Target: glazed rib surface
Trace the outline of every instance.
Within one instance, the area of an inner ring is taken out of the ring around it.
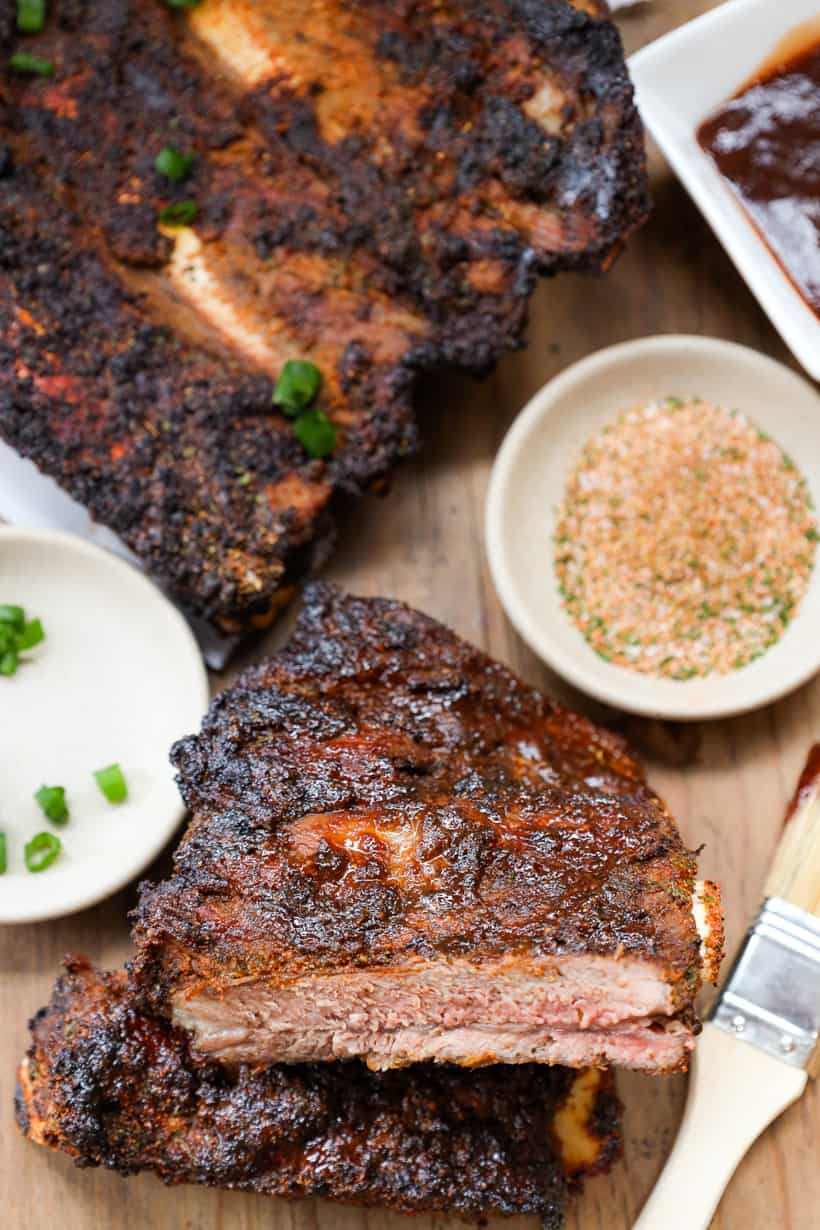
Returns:
[[[175,12],[159,0],[54,0],[44,34],[25,39],[25,49],[53,60],[52,78],[4,74],[0,87],[0,433],[118,533],[183,605],[230,630],[268,619],[327,540],[333,495],[378,487],[417,441],[409,399],[417,373],[446,362],[481,371],[522,338],[527,299],[537,273],[604,268],[647,209],[642,140],[617,33],[608,18],[561,0],[463,0],[443,6],[430,0],[205,1],[195,9]],[[311,460],[271,403],[271,387],[286,358],[309,357],[325,374],[320,406],[337,426],[338,446],[329,459]],[[190,176],[176,185],[154,171],[154,158],[165,144],[194,155]],[[161,207],[194,200],[199,212],[190,228],[157,227]],[[16,46],[11,21],[0,32],[0,50]]]
[[[428,617],[385,599],[355,599],[324,586],[311,586],[294,637],[281,655],[251,670],[213,702],[200,735],[182,741],[174,751],[181,789],[194,816],[167,882],[143,888],[133,927],[138,953],[133,974],[148,1005],[191,1031],[196,1048],[231,1063],[361,1057],[377,1069],[431,1059],[474,1065],[535,1060],[585,1066],[610,1062],[657,1071],[684,1066],[693,1040],[692,1004],[700,984],[701,943],[693,912],[695,865],[670,816],[619,739],[561,708]],[[719,952],[719,907],[712,905],[717,921],[710,948]]]
[[[345,1202],[374,1204],[406,1212],[537,1213],[548,1226],[559,1226],[565,1199],[585,1175],[606,1171],[620,1152],[620,1109],[610,1073],[527,1066],[511,1072],[492,1067],[474,1074],[455,1068],[420,1066],[400,1072],[373,1075],[357,1063],[241,1069],[229,1076],[221,1066],[193,1058],[181,1033],[138,1010],[123,974],[100,975],[82,960],[73,959],[58,981],[51,1002],[32,1021],[32,1046],[21,1067],[17,1103],[18,1123],[32,1140],[70,1154],[79,1165],[101,1165],[126,1173],[151,1169],[169,1183],[198,1183],[293,1197],[315,1195]]]

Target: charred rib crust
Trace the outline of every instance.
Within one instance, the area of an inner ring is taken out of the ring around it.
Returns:
[[[163,1022],[144,1016],[134,1004],[123,974],[99,975],[83,959],[72,959],[57,984],[50,1004],[31,1021],[33,1041],[21,1074],[16,1110],[21,1128],[39,1142],[70,1153],[79,1165],[102,1165],[125,1174],[152,1168],[168,1183],[192,1182],[294,1197],[311,1195],[408,1211],[535,1213],[558,1220],[568,1191],[578,1186],[578,1176],[568,1177],[552,1132],[553,1115],[566,1096],[574,1075],[565,1069],[529,1066],[512,1071],[492,1067],[473,1074],[450,1068],[419,1066],[407,1071],[374,1075],[356,1063],[244,1069],[230,1076],[218,1065],[193,1060],[182,1037]],[[601,1073],[588,1133],[598,1139],[597,1157],[584,1174],[608,1170],[620,1151],[620,1108],[610,1075]]]
[[[350,598],[327,586],[311,586],[294,637],[283,654],[249,671],[213,702],[200,735],[181,741],[173,751],[182,792],[195,817],[176,854],[174,875],[159,886],[144,885],[135,915],[136,977],[153,1008],[168,1013],[174,992],[262,975],[282,984],[302,975],[358,967],[387,969],[434,958],[464,957],[477,963],[499,957],[546,957],[576,953],[645,958],[656,965],[678,1009],[690,1005],[699,985],[698,938],[690,906],[696,863],[683,846],[673,821],[620,739],[556,705],[431,619],[392,601]]]
[[[55,61],[53,79],[7,75],[0,85],[0,340],[0,433],[115,530],[182,604],[229,630],[246,628],[282,605],[297,574],[310,565],[335,492],[359,493],[384,484],[393,465],[416,447],[410,400],[417,372],[452,362],[480,372],[523,337],[527,299],[537,272],[603,267],[648,211],[642,140],[617,32],[609,20],[577,11],[568,0],[465,0],[446,8],[430,0],[324,4],[239,4],[235,21],[262,14],[280,69],[262,80],[242,81],[201,36],[221,13],[220,0],[184,16],[150,0],[106,0],[101,5],[54,0],[45,33],[26,40],[26,48]],[[321,406],[336,424],[340,445],[328,460],[310,462],[284,418],[271,412],[270,390],[283,361],[295,353],[313,358],[326,374]],[[181,236],[157,231],[158,209],[184,198],[198,201],[193,258],[179,256]],[[152,160],[166,142],[195,155],[189,179],[177,185],[157,174]]]
[[[61,483],[130,546],[157,580],[190,610],[222,623],[268,611],[285,579],[309,563],[334,487],[357,492],[387,475],[396,456],[413,451],[417,435],[410,415],[409,380],[397,371],[390,376],[390,397],[381,410],[366,377],[349,380],[349,403],[371,406],[351,422],[348,437],[329,467],[306,457],[286,420],[271,411],[272,380],[189,345],[149,320],[139,299],[128,293],[81,234],[79,220],[56,205],[32,209],[36,188],[24,170],[2,184],[0,216],[0,430],[8,441]],[[109,348],[100,342],[101,325],[117,342]]]

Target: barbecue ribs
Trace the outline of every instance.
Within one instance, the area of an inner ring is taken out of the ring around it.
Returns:
[[[610,1073],[528,1065],[513,1071],[490,1067],[478,1073],[424,1064],[398,1073],[370,1074],[359,1063],[244,1068],[230,1075],[217,1064],[192,1058],[182,1034],[138,1011],[123,974],[99,975],[83,961],[72,960],[57,984],[51,1003],[32,1020],[33,1044],[21,1067],[17,1106],[18,1122],[32,1140],[69,1153],[81,1165],[102,1165],[127,1173],[150,1168],[169,1183],[191,1182],[294,1197],[312,1195],[412,1212],[539,1213],[548,1226],[559,1226],[566,1195],[579,1186],[582,1176],[607,1170],[620,1151],[620,1110]]]
[[[479,371],[521,340],[528,296],[537,273],[604,268],[647,211],[642,137],[616,30],[598,4],[551,0],[210,0],[188,10],[154,0],[52,0],[42,35],[17,37],[10,4],[0,16],[0,52],[30,51],[54,64],[53,76],[0,75],[0,434],[114,530],[183,606],[232,632],[269,620],[328,541],[333,494],[382,486],[395,462],[416,446],[410,395],[417,373],[447,362]],[[310,358],[325,374],[320,404],[336,426],[337,446],[328,458],[311,460],[271,401],[272,382],[290,357]],[[165,145],[194,156],[189,176],[176,184],[155,170],[154,160]],[[189,201],[198,207],[192,226],[157,226],[160,209]]]
[[[650,1070],[683,1068],[693,1040],[693,1003],[704,969],[712,977],[721,947],[717,890],[696,893],[694,857],[683,847],[674,822],[619,739],[556,705],[431,619],[391,601],[356,599],[315,584],[289,647],[215,699],[198,736],[183,740],[173,751],[182,791],[193,817],[167,882],[143,888],[133,924],[137,955],[132,974],[148,1009],[189,1030],[196,1051],[228,1062],[299,1062],[360,1056],[375,1070],[428,1059],[470,1065],[538,1061],[583,1067],[609,1063]]]

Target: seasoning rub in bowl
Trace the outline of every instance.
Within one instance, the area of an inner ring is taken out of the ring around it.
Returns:
[[[680,681],[746,666],[779,640],[807,590],[816,551],[817,527],[806,482],[784,450],[738,411],[722,409],[706,401],[669,397],[624,413],[588,441],[569,479],[555,527],[555,565],[565,610],[595,651],[609,663]]]

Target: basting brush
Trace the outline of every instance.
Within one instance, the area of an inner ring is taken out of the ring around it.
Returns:
[[[813,746],[787,813],[785,827],[764,890],[764,900],[706,1022],[692,1066],[687,1101],[676,1143],[657,1183],[633,1230],[706,1230],[732,1174],[752,1143],[785,1108],[800,1097],[809,1078],[820,1071],[818,1039],[820,1028],[820,746]]]

